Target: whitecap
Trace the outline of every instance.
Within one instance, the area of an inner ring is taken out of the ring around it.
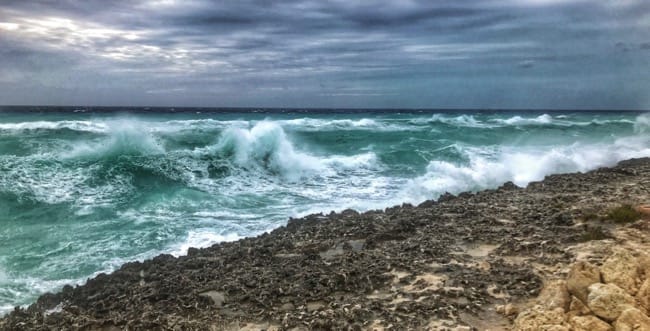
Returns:
[[[0,123],[0,130],[9,131],[47,130],[53,130],[68,129],[76,131],[81,131],[99,133],[105,133],[106,127],[103,123],[91,121],[29,121],[31,122],[9,123]]]
[[[611,166],[622,160],[633,158],[650,156],[650,137],[637,137],[619,138],[612,143],[599,143],[593,144],[579,143],[563,146],[540,146],[464,147],[463,152],[470,161],[466,163],[455,163],[446,161],[432,160],[427,167],[425,174],[409,181],[401,194],[404,201],[418,202],[438,196],[446,192],[456,193],[496,187],[504,182],[511,181],[520,186],[525,186],[532,181],[538,181],[550,174],[576,172],[583,172],[605,166]]]

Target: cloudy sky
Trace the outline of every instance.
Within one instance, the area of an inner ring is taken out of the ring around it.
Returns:
[[[457,108],[650,109],[650,0],[400,0],[386,1],[356,0],[145,0],[85,0],[0,0],[0,104],[162,106]]]

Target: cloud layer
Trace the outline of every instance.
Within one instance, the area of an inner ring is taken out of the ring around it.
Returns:
[[[650,109],[650,34],[650,3],[644,0],[492,0],[386,1],[354,0],[289,0],[283,1],[251,0],[229,1],[218,0],[80,1],[6,1],[0,4],[0,104],[37,104],[191,106],[449,108]]]

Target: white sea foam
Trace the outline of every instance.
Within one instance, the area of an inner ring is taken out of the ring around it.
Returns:
[[[245,168],[253,166],[263,166],[280,173],[287,178],[294,180],[316,171],[325,171],[326,169],[316,157],[297,151],[287,137],[285,132],[278,124],[271,122],[260,122],[250,129],[230,128],[224,131],[215,147],[217,151],[234,154],[233,160],[236,165]]]
[[[68,129],[76,131],[83,131],[99,133],[105,133],[106,127],[103,123],[94,121],[29,121],[31,122],[9,123],[0,123],[0,130],[11,131],[40,130],[53,130]]]
[[[638,134],[643,134],[647,132],[650,132],[650,113],[646,113],[646,114],[639,115],[636,119],[634,123],[634,131]]]
[[[493,122],[509,125],[514,125],[518,126],[523,125],[536,125],[551,124],[553,121],[552,115],[545,114],[532,118],[526,118],[519,116],[514,116],[510,118],[506,119],[494,119]]]
[[[208,247],[217,243],[229,241],[235,241],[245,237],[234,233],[221,234],[213,232],[211,229],[196,230],[189,231],[186,239],[184,241],[170,249],[170,253],[174,256],[179,256],[186,255],[189,248],[193,247],[196,248],[201,248]]]
[[[93,141],[76,143],[70,151],[63,153],[63,157],[69,158],[88,157],[97,157],[101,158],[114,155],[134,155],[161,154],[165,152],[164,147],[147,128],[143,123],[137,120],[123,119],[117,119],[105,122],[107,137],[102,137]]]
[[[435,114],[429,119],[425,121],[432,123],[438,122],[454,126],[465,127],[473,127],[477,128],[486,126],[486,124],[481,121],[477,119],[472,115],[461,115],[452,117],[441,114]],[[418,122],[416,119],[416,123]]]
[[[612,143],[593,144],[575,143],[570,145],[553,147],[511,146],[489,147],[485,148],[475,147],[467,147],[463,151],[469,160],[468,164],[463,164],[434,160],[429,163],[426,174],[414,179],[409,182],[402,193],[404,200],[417,202],[440,195],[445,192],[458,193],[463,191],[483,189],[495,187],[507,181],[511,181],[520,186],[525,186],[532,181],[542,180],[547,175],[556,173],[583,172],[603,166],[611,166],[622,160],[633,158],[650,156],[650,137],[629,137],[619,139]]]
[[[281,120],[274,121],[282,126],[293,130],[306,131],[314,131],[355,130],[390,131],[402,131],[415,129],[413,126],[403,125],[390,120],[374,119],[365,118],[353,120],[351,119],[328,119],[306,118],[297,118],[299,119]]]

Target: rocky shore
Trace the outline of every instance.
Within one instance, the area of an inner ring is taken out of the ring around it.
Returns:
[[[300,219],[291,219],[286,226],[260,236],[188,251],[188,255],[177,258],[165,254],[143,262],[128,263],[110,275],[100,275],[80,287],[65,286],[59,293],[43,295],[29,308],[18,308],[0,320],[0,330],[365,330],[599,330],[594,326],[582,328],[575,321],[592,322],[606,330],[644,330],[643,317],[648,317],[649,269],[639,268],[650,252],[650,223],[646,215],[631,208],[650,203],[650,158],[625,161],[614,167],[578,174],[552,175],[523,189],[509,182],[494,190],[443,196],[436,201],[427,201],[417,206],[406,205],[362,213],[349,210],[339,213],[311,215]],[[620,289],[627,306],[603,313],[589,305],[593,298],[616,292]],[[603,277],[612,269],[630,269],[625,280]],[[622,317],[640,319],[628,329],[616,321]],[[583,274],[592,279],[576,285],[572,281]]]

